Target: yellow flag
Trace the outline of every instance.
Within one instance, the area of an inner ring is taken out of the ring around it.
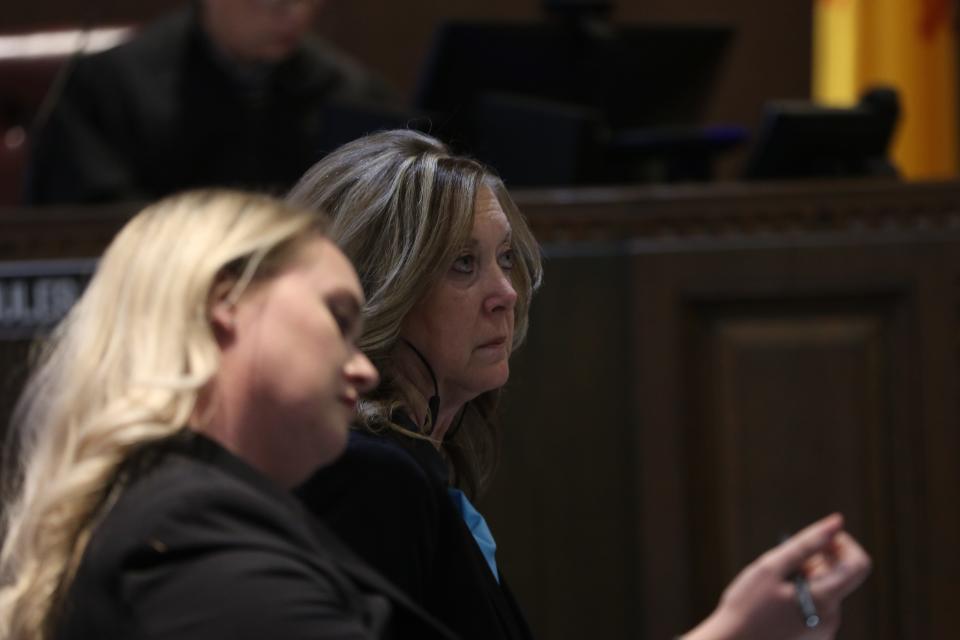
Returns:
[[[816,101],[836,105],[853,105],[866,87],[883,84],[895,87],[900,94],[901,116],[893,147],[894,161],[906,177],[914,179],[954,178],[958,168],[957,48],[952,14],[953,0],[815,0],[813,55],[813,96]]]

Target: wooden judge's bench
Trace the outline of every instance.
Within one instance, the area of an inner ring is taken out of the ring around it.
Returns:
[[[545,283],[534,300],[528,341],[515,356],[503,403],[504,449],[499,471],[482,507],[498,540],[500,567],[525,608],[537,637],[548,639],[619,638],[667,639],[686,630],[713,608],[724,587],[744,565],[787,533],[824,514],[838,510],[874,559],[874,573],[844,609],[841,640],[945,639],[958,637],[953,615],[960,600],[960,235],[960,183],[837,182],[759,185],[736,184],[531,191],[514,194],[545,249]],[[95,256],[135,208],[121,206],[107,209],[0,210],[0,380],[7,383],[0,400],[4,416],[21,378],[27,346],[24,318],[42,316],[32,296],[55,289],[41,278],[60,278],[61,303],[92,262],[62,260]]]

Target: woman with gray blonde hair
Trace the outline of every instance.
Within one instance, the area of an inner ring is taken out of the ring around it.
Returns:
[[[359,409],[361,422],[375,432],[386,429],[417,438],[442,439],[455,480],[472,498],[484,487],[496,462],[498,438],[495,408],[500,385],[473,395],[465,403],[436,389],[424,396],[409,386],[421,377],[434,375],[434,361],[403,329],[413,310],[453,262],[464,272],[474,268],[462,247],[471,240],[478,197],[496,209],[510,232],[495,260],[509,264],[503,286],[511,300],[496,310],[498,327],[488,330],[511,339],[495,351],[501,356],[519,346],[526,336],[529,300],[542,279],[538,244],[500,180],[480,163],[450,154],[440,142],[414,131],[392,131],[350,143],[314,166],[297,184],[286,199],[295,205],[331,212],[331,235],[355,264],[368,300],[363,311],[366,325],[358,345],[382,372],[382,382],[375,391],[362,397]],[[399,409],[412,410],[419,418],[414,428],[395,418]],[[505,361],[497,360],[496,367],[505,366]],[[458,422],[449,433],[454,416]]]
[[[5,513],[0,570],[0,639],[9,640],[116,638],[377,638],[388,632],[410,637],[452,637],[406,597],[355,558],[324,527],[313,521],[287,490],[341,454],[358,395],[375,387],[378,373],[354,343],[361,330],[362,291],[351,264],[325,236],[326,217],[263,197],[229,192],[197,192],[173,197],[145,209],[126,225],[106,251],[86,292],[53,334],[19,402],[13,422],[16,459],[4,469],[14,477]]]
[[[366,329],[357,343],[383,373],[383,384],[361,400],[360,429],[353,431],[344,457],[316,474],[297,493],[356,550],[461,636],[478,640],[528,638],[532,635],[497,565],[492,534],[470,501],[487,480],[496,456],[496,397],[508,378],[510,354],[525,338],[530,297],[542,279],[538,245],[500,180],[482,164],[453,154],[433,137],[411,131],[389,131],[354,140],[317,163],[288,194],[291,203],[329,212],[333,219],[331,235],[355,264],[369,300],[363,310]],[[864,579],[870,559],[842,528],[842,519],[834,514],[814,524],[748,566],[726,590],[715,612],[687,636],[692,640],[739,638],[799,639],[830,638],[838,628],[840,601]],[[810,580],[809,604],[820,612],[802,622],[795,598],[800,594],[791,576],[802,570]]]

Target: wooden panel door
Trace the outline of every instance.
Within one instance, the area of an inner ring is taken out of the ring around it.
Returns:
[[[646,637],[665,637],[711,611],[724,585],[751,559],[774,544],[780,535],[837,509],[874,557],[875,573],[845,609],[841,638],[949,637],[940,620],[946,611],[935,595],[957,591],[942,563],[958,568],[943,529],[959,534],[956,510],[930,493],[931,486],[958,485],[955,401],[945,401],[944,392],[956,378],[955,284],[958,251],[943,236],[903,238],[897,244],[862,244],[854,238],[813,247],[756,241],[701,250],[639,251],[635,261],[636,383],[641,506],[638,523],[643,601],[650,609]]]

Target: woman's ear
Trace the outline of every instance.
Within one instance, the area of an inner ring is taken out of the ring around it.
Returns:
[[[213,286],[209,300],[209,318],[214,334],[221,346],[235,338],[236,326],[237,304],[230,294],[236,282],[222,281]]]

